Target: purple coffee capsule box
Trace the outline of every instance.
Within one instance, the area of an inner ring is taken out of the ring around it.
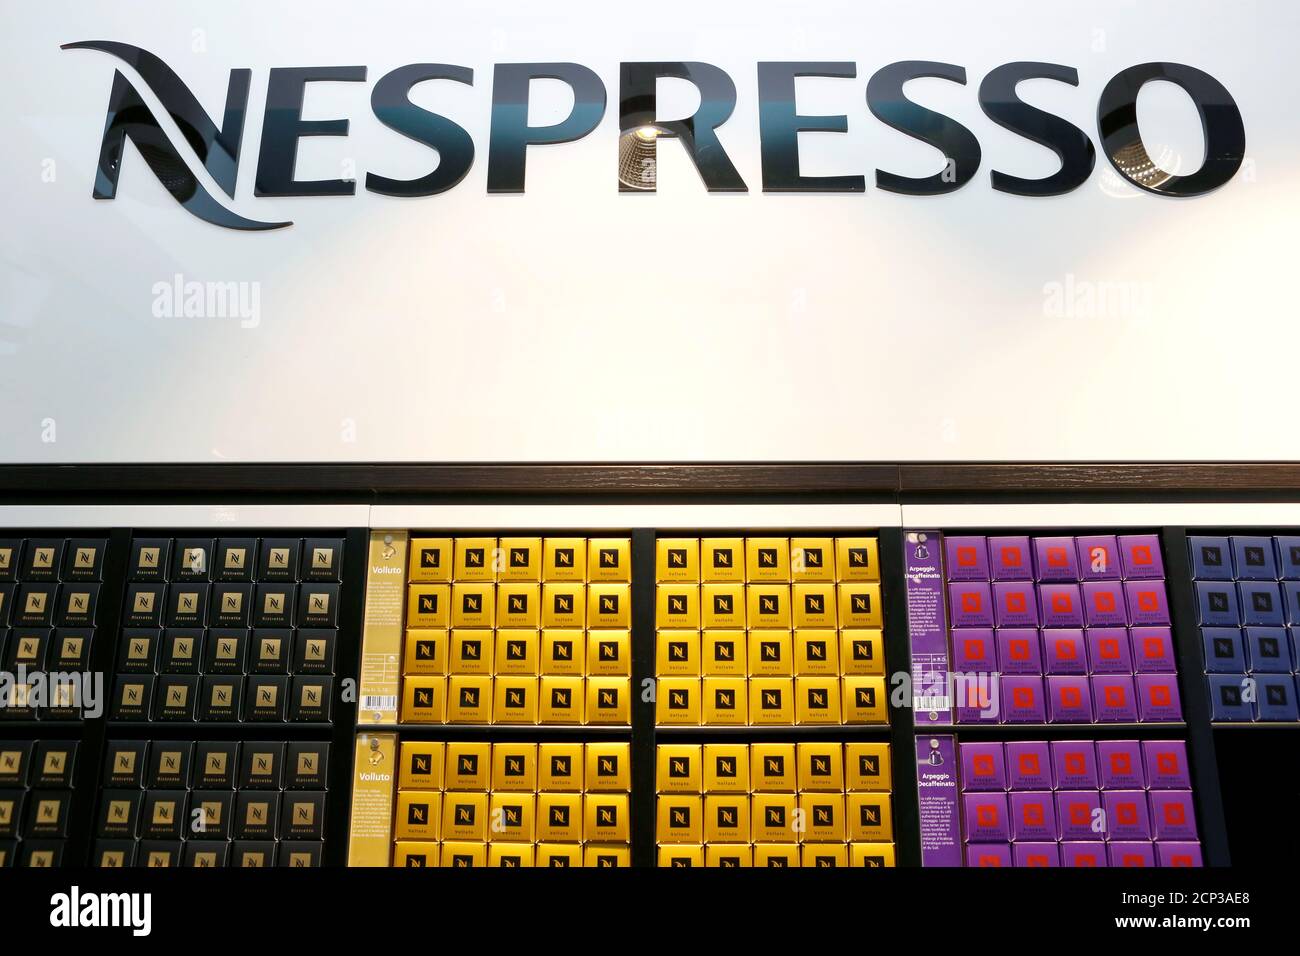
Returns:
[[[994,623],[989,583],[980,582],[960,582],[949,584],[948,588],[950,619],[953,627],[992,627]]]
[[[1102,840],[1104,835],[1098,830],[1093,829],[1094,822],[1099,820],[1101,804],[1100,796],[1097,790],[1059,790],[1056,796],[1058,826],[1063,840]]]
[[[1005,843],[1010,839],[1007,816],[1007,799],[1005,793],[967,792],[962,795],[965,836],[969,843]]]
[[[959,682],[953,687],[957,704],[954,710],[955,718],[958,723],[1001,723],[1000,708],[992,706],[993,688],[997,687],[998,677],[991,675],[982,675],[963,684]]]
[[[1000,709],[1006,723],[1047,723],[1042,678],[1035,675],[1012,675],[1000,677]]]
[[[1011,790],[1054,790],[1054,780],[1049,747],[1047,741],[1012,741],[1005,744],[1005,756],[1008,782]]]
[[[1039,537],[1033,539],[1033,546],[1035,577],[1039,582],[1068,581],[1078,582],[1079,578],[1079,568],[1074,538],[1067,536]]]
[[[1108,840],[1150,840],[1151,830],[1146,790],[1108,790],[1103,792],[1103,808],[1105,812]]]
[[[1147,740],[1142,742],[1142,749],[1148,785],[1151,789],[1191,789],[1185,741],[1179,740]]]
[[[1048,721],[1055,723],[1091,723],[1093,719],[1091,703],[1091,689],[1086,676],[1058,676],[1047,677]]]
[[[1155,626],[1151,627],[1133,627],[1130,631],[1130,639],[1133,655],[1133,670],[1138,673],[1175,673],[1177,668],[1174,653],[1172,632],[1168,626]]]
[[[1153,833],[1157,840],[1192,840],[1197,838],[1195,814],[1191,792],[1184,790],[1153,790],[1148,792]]]
[[[1039,622],[1039,609],[1034,583],[1025,581],[1013,581],[993,583],[993,597],[997,627],[1030,627],[1037,626]]]
[[[1060,846],[1063,867],[1104,867],[1108,866],[1105,843],[1093,842],[1063,842]]]
[[[962,773],[962,788],[967,791],[993,791],[1000,792],[1005,790],[1007,781],[1003,745],[999,742],[963,742],[959,744]]]
[[[990,628],[956,628],[952,630],[953,670],[957,672],[989,672],[997,670],[997,666],[994,631]]]
[[[1119,841],[1108,844],[1107,848],[1110,867],[1155,867],[1155,855],[1152,842],[1147,841]]]
[[[945,538],[945,569],[948,581],[989,581],[989,564],[985,536],[950,536]]]
[[[1114,581],[1088,581],[1082,584],[1082,599],[1086,624],[1090,627],[1106,627],[1123,626],[1127,624],[1127,607],[1122,582]]]
[[[993,580],[1033,580],[1030,543],[1027,536],[1001,536],[989,538],[988,547],[991,573]]]
[[[1156,841],[1155,846],[1158,865],[1162,867],[1203,867],[1203,862],[1201,848],[1198,841]]]
[[[1076,538],[1076,547],[1081,579],[1085,581],[1111,579],[1119,579],[1121,575],[1121,566],[1116,538],[1112,535],[1089,535]]]
[[[972,843],[967,845],[965,849],[965,866],[972,868],[1003,867],[1010,867],[1012,863],[1011,849],[1009,845],[1005,843]]]
[[[1089,664],[1092,674],[1132,674],[1133,668],[1129,632],[1125,627],[1106,628],[1096,627],[1087,629],[1086,641]]]
[[[1164,580],[1128,580],[1124,582],[1125,593],[1129,622],[1134,625],[1168,625],[1170,621]]]
[[[1044,583],[1039,585],[1040,620],[1044,627],[1082,627],[1084,623],[1083,612],[1078,585],[1073,583]]]
[[[1094,741],[1088,740],[1083,741],[1054,741],[1050,743],[1056,788],[1064,790],[1097,789],[1099,785]]]
[[[1105,740],[1097,742],[1096,746],[1101,786],[1105,789],[1141,789],[1146,787],[1145,764],[1140,742],[1136,740]]]
[[[997,630],[996,639],[999,669],[1004,674],[1043,674],[1043,664],[1039,634],[1037,628],[1006,628]]]
[[[1054,799],[1052,791],[1014,791],[1009,794],[1012,834],[1012,841],[1054,840],[1058,838]]]
[[[1060,855],[1058,844],[1054,842],[1021,842],[1013,845],[1014,866],[1019,867],[1056,867],[1060,865]]]
[[[1088,672],[1088,661],[1083,631],[1076,628],[1055,628],[1042,630],[1045,673],[1052,674],[1083,675]]]
[[[1092,685],[1094,702],[1094,711],[1097,722],[1136,722],[1138,717],[1133,678],[1128,675],[1097,675],[1090,679]]]
[[[1120,535],[1118,542],[1122,572],[1124,579],[1155,578],[1164,578],[1164,570],[1159,539],[1156,534]]]
[[[1138,700],[1139,721],[1182,721],[1181,705],[1176,676],[1169,674],[1140,674],[1135,677]]]

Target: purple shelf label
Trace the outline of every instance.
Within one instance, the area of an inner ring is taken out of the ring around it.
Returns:
[[[913,706],[918,733],[928,726],[951,726],[953,714],[949,688],[950,666],[946,622],[946,608],[942,564],[943,540],[940,533],[932,531],[909,531],[904,534],[904,556]]]
[[[954,736],[948,735],[919,734],[916,739],[917,778],[922,865],[926,867],[957,867],[962,865],[959,819],[959,788]]]

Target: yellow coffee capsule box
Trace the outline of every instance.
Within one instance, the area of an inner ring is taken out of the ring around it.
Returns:
[[[840,675],[839,660],[839,649],[840,639],[837,631],[833,629],[809,628],[802,628],[794,630],[793,647],[793,667],[796,676],[836,676]]]
[[[585,585],[577,582],[556,582],[542,585],[541,613],[540,617],[542,628],[580,628],[586,625],[587,598]]]
[[[798,786],[801,791],[829,791],[842,793],[844,789],[843,758],[843,744],[836,742],[810,742],[797,744]]]
[[[403,741],[401,745],[398,786],[400,790],[443,790],[445,759],[445,746],[443,742]]]
[[[667,630],[658,630],[656,637],[656,675],[662,677],[676,676],[687,677],[697,677],[701,674],[700,657],[701,638],[699,631],[689,630]]]
[[[394,835],[397,840],[438,840],[440,836],[439,823],[442,795],[437,791],[401,791],[398,795],[394,824]]]
[[[522,791],[535,791],[537,787],[537,745],[533,743],[493,743],[492,748],[492,789],[497,790]]]
[[[536,845],[535,862],[537,867],[564,868],[562,867],[577,868],[582,866],[582,845],[578,843],[558,843],[540,842]]]
[[[583,866],[589,868],[626,868],[631,866],[631,856],[630,847],[625,844],[606,844],[588,843],[584,850]]]
[[[674,794],[660,794],[657,798],[657,838],[659,843],[677,843],[698,844],[702,842],[703,834],[702,820],[703,808],[703,798],[698,795]]]
[[[658,847],[658,866],[668,868],[697,868],[704,866],[704,847],[700,845],[672,845]]]
[[[495,679],[493,697],[493,722],[508,724],[536,724],[538,720],[538,678],[511,676],[499,676]]]
[[[446,584],[431,583],[411,584],[408,591],[406,622],[408,628],[446,628],[450,621],[451,586]]]
[[[586,842],[620,842],[629,840],[629,796],[625,793],[610,793],[598,792],[594,793],[589,790],[584,796],[584,812],[583,835]]]
[[[582,676],[585,672],[585,654],[586,642],[584,629],[579,628],[554,628],[541,631],[541,673],[546,676]]]
[[[630,632],[625,629],[592,629],[588,631],[586,656],[587,674],[597,676],[630,676],[631,670]]]
[[[893,838],[890,794],[886,793],[857,792],[846,795],[846,828],[848,840],[854,842],[880,842],[889,841]]]
[[[453,555],[452,538],[411,538],[409,544],[408,581],[413,583],[440,582],[446,583],[452,581]]]
[[[880,628],[883,618],[881,608],[879,583],[863,582],[851,582],[838,584],[839,598],[839,621],[841,626],[855,628]]]
[[[748,721],[748,696],[746,679],[734,677],[709,677],[702,680],[701,707],[702,723],[708,725],[746,725]]]
[[[462,792],[446,791],[443,796],[442,825],[443,840],[471,840],[486,841],[488,834],[489,813],[487,792]],[[444,845],[444,860],[447,849]]]
[[[496,585],[497,605],[495,619],[495,625],[500,628],[536,628],[541,624],[540,603],[540,586],[536,584],[511,582]]]
[[[797,796],[793,793],[785,793],[755,792],[751,798],[751,828],[753,843],[797,843],[801,832],[796,829],[796,818]]]
[[[546,792],[538,795],[537,812],[537,836],[540,841],[563,842],[581,842],[583,830],[583,801],[582,794],[574,792]]]
[[[431,868],[440,866],[440,845],[435,842],[424,842],[403,841],[395,843],[392,867],[405,868]]]
[[[681,744],[666,744],[656,747],[656,787],[660,793],[670,793],[700,794],[702,790],[702,752],[701,745]]]
[[[752,537],[746,539],[746,577],[748,582],[790,582],[789,543],[788,538],[768,537]]]
[[[543,743],[539,745],[538,769],[538,778],[539,789],[543,791],[581,791],[584,787],[584,749],[582,744],[552,743]]]
[[[495,642],[493,630],[484,628],[457,628],[450,631],[450,654],[448,662],[449,673],[454,674],[492,675],[493,671]]]
[[[497,542],[496,538],[478,537],[461,537],[454,540],[454,559],[453,580],[457,582],[491,582],[497,579]]]
[[[841,651],[840,657],[841,671],[844,675],[884,675],[885,668],[882,631],[877,628],[845,628],[840,631]]]
[[[680,582],[698,583],[700,579],[699,558],[699,540],[695,538],[659,538],[656,543],[656,582]]]
[[[532,793],[522,793],[495,791],[490,794],[489,841],[510,843],[531,842],[535,841],[535,823],[536,795]]]
[[[584,538],[562,537],[547,537],[543,543],[543,580],[547,582],[584,582],[586,578],[587,543]]]
[[[702,767],[704,790],[709,793],[748,793],[750,789],[750,761],[749,746],[745,744],[704,744],[703,749]]]
[[[455,628],[490,628],[494,626],[495,596],[495,585],[489,583],[459,582],[452,586],[451,625]]]
[[[590,724],[615,724],[624,725],[629,722],[630,708],[630,679],[623,677],[587,677],[586,722]]]
[[[445,723],[447,712],[447,678],[436,676],[411,676],[403,679],[403,697],[401,719],[403,723]]]
[[[876,676],[851,676],[842,679],[843,723],[888,723],[886,692],[884,678]]]
[[[751,867],[753,863],[753,848],[747,843],[726,844],[716,843],[705,847],[705,867],[711,867],[728,868]]]
[[[542,543],[540,538],[524,537],[502,537],[499,542],[501,564],[498,581],[527,581],[536,582],[541,580],[542,566]]]
[[[805,843],[800,847],[801,855],[801,867],[841,868],[848,866],[848,857],[847,846],[842,843]]]
[[[878,543],[876,538],[862,537],[858,538],[836,538],[836,568],[839,581],[880,581],[878,558]]]
[[[837,610],[837,595],[834,583],[800,583],[793,586],[791,599],[793,624],[797,628],[836,628],[838,623]]]
[[[486,742],[448,742],[446,746],[446,761],[444,779],[444,788],[448,790],[487,790],[489,786],[491,767],[491,744]]]
[[[748,637],[748,660],[750,676],[773,676],[788,677],[793,674],[793,646],[791,632],[787,630],[763,630],[750,630]]]
[[[630,584],[618,584],[598,583],[587,586],[587,627],[592,628],[610,628],[625,629],[630,626],[631,608]]]
[[[704,830],[706,843],[733,843],[748,841],[750,832],[750,797],[746,794],[709,794],[704,799]]]
[[[889,744],[881,742],[845,743],[845,779],[846,789],[850,791],[882,791],[887,792],[892,790],[892,775]]]
[[[701,620],[704,628],[746,628],[746,602],[745,585],[737,583],[724,583],[703,585],[700,592]]]
[[[787,629],[791,626],[792,618],[790,604],[790,586],[786,584],[750,584],[746,586],[746,609],[748,628],[778,628]]]
[[[834,582],[836,578],[835,569],[835,549],[834,540],[830,538],[797,537],[790,539],[790,556],[791,578],[794,582]]]
[[[585,779],[587,792],[608,791],[628,791],[631,785],[630,762],[630,744],[625,742],[598,742],[585,744]]]
[[[585,698],[584,680],[580,677],[558,676],[541,677],[539,693],[539,724],[568,724],[575,725],[583,723]]]
[[[441,867],[446,868],[479,868],[487,866],[488,850],[487,844],[481,842],[444,841],[441,850]]]
[[[706,676],[746,676],[748,669],[748,661],[746,631],[740,630],[710,630],[702,632],[701,641],[701,675]]]
[[[490,723],[492,716],[493,678],[481,675],[458,675],[448,677],[446,723]]]
[[[593,538],[588,540],[587,580],[591,582],[629,582],[631,578],[630,538]]]
[[[792,743],[765,743],[750,745],[751,790],[755,792],[762,791],[783,791],[794,792],[797,788],[796,757],[796,746]]]
[[[513,675],[536,676],[539,669],[540,640],[538,631],[534,629],[512,628],[501,628],[496,631],[495,648],[495,670],[498,675]]]
[[[745,544],[743,538],[703,538],[700,544],[700,580],[705,583],[745,583]]]
[[[698,629],[701,623],[700,608],[700,586],[691,584],[662,584],[656,586],[656,624],[657,628],[684,629]]]
[[[443,629],[407,629],[404,641],[404,654],[403,673],[407,675],[446,675],[448,665],[448,648],[450,639],[449,630]]]
[[[530,868],[534,866],[535,850],[533,843],[498,843],[490,843],[488,850],[488,866],[496,868]]]
[[[841,690],[840,677],[808,676],[795,678],[795,723],[800,724],[838,724],[842,722]]]
[[[754,677],[749,680],[749,716],[751,725],[793,724],[795,709],[793,704],[794,688],[794,680],[789,678]]]
[[[693,678],[659,678],[657,682],[656,695],[656,720],[658,724],[665,725],[679,724],[698,725],[701,717],[700,696],[700,680]]]
[[[854,867],[895,867],[894,843],[853,843],[849,845],[850,865]]]
[[[796,868],[801,866],[799,849],[797,845],[785,844],[762,843],[754,845],[754,867]]]

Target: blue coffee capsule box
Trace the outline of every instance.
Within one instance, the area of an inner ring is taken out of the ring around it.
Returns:
[[[1192,536],[1188,538],[1193,570],[1193,577],[1198,580],[1232,580],[1234,576],[1229,540],[1225,537]]]
[[[1218,628],[1208,627],[1201,629],[1206,671],[1212,673],[1242,673],[1247,669],[1241,630],[1235,628]]]
[[[1275,552],[1272,538],[1264,536],[1233,536],[1231,540],[1234,566],[1238,580],[1274,580],[1278,578]]]
[[[1241,623],[1236,586],[1230,582],[1207,581],[1195,583],[1198,607],[1198,621],[1202,626],[1223,627],[1238,627]]]

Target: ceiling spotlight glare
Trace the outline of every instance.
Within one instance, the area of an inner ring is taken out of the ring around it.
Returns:
[[[657,127],[646,125],[627,130],[621,135],[619,143],[619,181],[625,189],[651,191],[655,189],[657,176],[655,147],[660,131]]]

